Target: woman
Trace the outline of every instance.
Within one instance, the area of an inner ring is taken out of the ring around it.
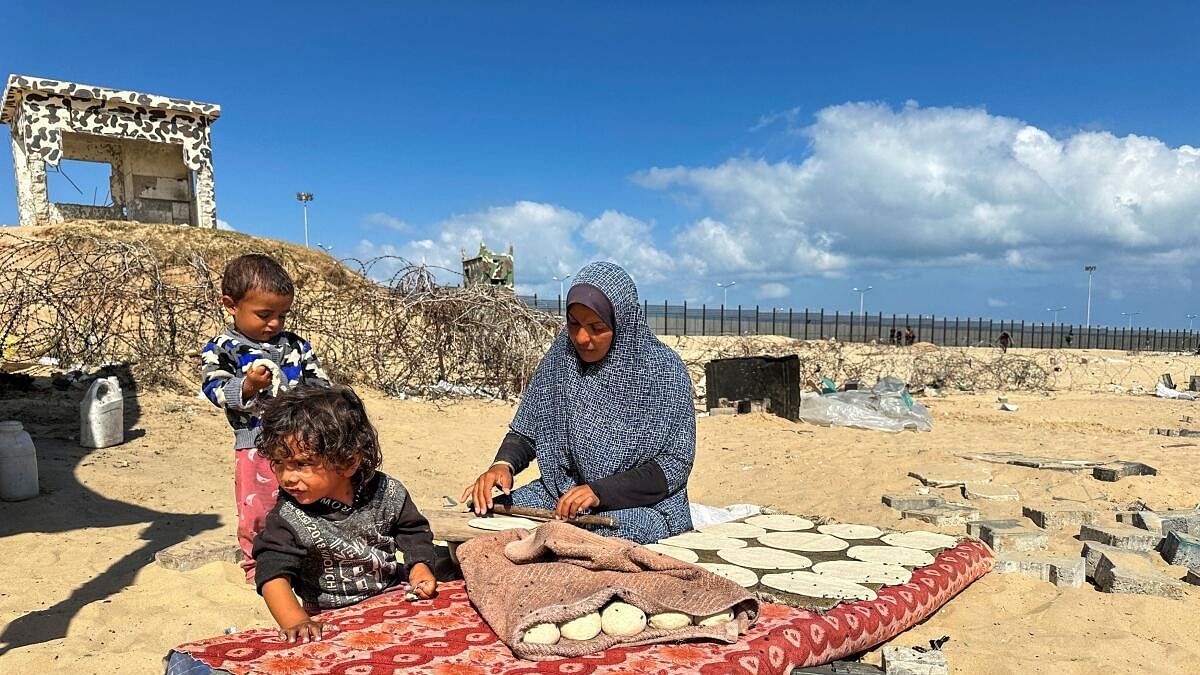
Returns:
[[[647,544],[692,528],[686,486],[695,456],[695,418],[690,377],[680,358],[650,333],[633,282],[623,269],[611,263],[590,263],[579,272],[567,296],[568,323],[537,368],[493,464],[464,493],[481,515],[493,505],[493,487],[510,494],[514,478],[536,458],[541,478],[511,493],[512,504],[554,510],[559,518],[568,519],[586,511],[614,517],[619,527],[595,529],[599,533]]]

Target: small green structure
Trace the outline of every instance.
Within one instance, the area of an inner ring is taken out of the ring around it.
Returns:
[[[507,253],[503,254],[492,253],[481,241],[478,253],[475,257],[468,259],[464,250],[461,254],[464,281],[464,285],[468,286],[481,284],[513,289],[515,281],[514,270],[513,247],[509,244]]]

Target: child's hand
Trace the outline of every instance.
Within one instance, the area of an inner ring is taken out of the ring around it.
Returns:
[[[435,597],[437,593],[436,588],[437,582],[430,568],[424,563],[416,563],[409,572],[409,583],[414,593],[419,597],[423,599],[429,599]]]
[[[308,618],[288,628],[280,630],[280,639],[290,642],[296,642],[299,638],[304,642],[308,642],[311,640],[321,640],[324,624],[320,622]]]
[[[272,373],[266,366],[261,365],[251,368],[246,372],[245,379],[246,385],[256,394],[269,386],[272,381]]]

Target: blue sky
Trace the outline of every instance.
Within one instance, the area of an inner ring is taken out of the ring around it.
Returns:
[[[1200,11],[1180,2],[1133,8],[1115,3],[1006,3],[1001,7],[964,7],[970,3],[591,3],[361,3],[362,7],[330,9],[328,3],[217,3],[165,11],[161,3],[125,3],[119,12],[90,3],[58,2],[39,9],[25,2],[6,9],[7,38],[0,42],[0,70],[220,103],[224,113],[213,129],[219,218],[241,232],[302,242],[297,190],[313,191],[310,237],[342,256],[400,255],[456,267],[459,248],[516,244],[518,281],[523,291],[558,292],[552,276],[569,274],[589,259],[608,258],[628,266],[650,301],[721,302],[716,283],[734,281],[730,304],[857,309],[853,286],[871,285],[867,311],[1045,320],[1049,306],[1066,306],[1059,319],[1082,323],[1088,283],[1083,264],[1097,264],[1093,322],[1125,326],[1121,312],[1137,312],[1135,326],[1183,327],[1192,306],[1200,233],[1200,43],[1193,37]],[[68,166],[84,197],[56,177],[52,198],[88,202],[101,173]],[[0,180],[0,224],[17,222],[12,180]],[[0,173],[11,174],[11,157],[0,152]]]

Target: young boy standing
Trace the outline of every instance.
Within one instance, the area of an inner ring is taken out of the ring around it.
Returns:
[[[256,586],[280,628],[280,638],[290,641],[320,639],[324,625],[310,617],[313,613],[352,605],[407,580],[416,596],[427,599],[436,594],[436,580],[430,566],[435,557],[431,529],[400,481],[376,470],[382,461],[378,437],[358,396],[348,387],[295,389],[265,404],[259,448],[270,460],[280,486],[280,497],[255,542],[254,553],[257,562]]]
[[[287,272],[274,260],[266,255],[252,254],[238,257],[228,264],[222,278],[222,304],[233,322],[226,331],[212,339],[202,350],[202,393],[215,405],[225,410],[227,418],[234,431],[235,463],[235,494],[238,519],[237,534],[244,557],[242,564],[248,582],[253,582],[255,565],[252,555],[253,540],[263,526],[267,514],[274,505],[278,486],[268,460],[255,449],[260,431],[259,409],[264,401],[300,385],[330,385],[310,344],[283,328],[294,299],[294,286]]]

